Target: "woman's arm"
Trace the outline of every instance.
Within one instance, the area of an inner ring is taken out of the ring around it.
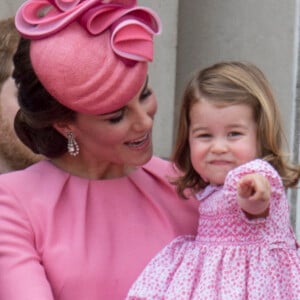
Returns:
[[[0,187],[0,299],[7,300],[54,300],[50,286],[47,280],[40,256],[35,246],[35,237],[34,232],[26,213],[16,198],[10,193]]]

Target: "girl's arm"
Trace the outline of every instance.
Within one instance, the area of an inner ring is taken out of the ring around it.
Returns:
[[[241,208],[247,215],[250,218],[266,217],[268,216],[271,194],[271,189],[269,181],[264,175],[256,173],[251,173],[253,174],[248,174],[244,176],[239,180],[237,188],[238,202]]]
[[[259,222],[264,219],[274,217],[286,210],[289,210],[285,189],[280,176],[271,164],[261,159],[255,159],[234,169],[229,172],[225,180],[223,189],[224,191],[224,196],[227,201],[234,203],[241,212],[241,214],[249,220],[260,218]]]

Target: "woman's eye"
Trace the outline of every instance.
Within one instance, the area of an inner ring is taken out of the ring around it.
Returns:
[[[140,96],[141,101],[142,100],[145,99],[151,95],[152,94],[152,90],[150,88],[146,88],[142,93]]]
[[[123,118],[123,113],[115,117],[109,118],[107,121],[110,123],[114,124],[120,122]]]

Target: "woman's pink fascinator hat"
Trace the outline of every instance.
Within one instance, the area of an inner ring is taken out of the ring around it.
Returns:
[[[32,65],[40,81],[50,94],[67,107],[75,111],[88,114],[101,114],[114,111],[122,107],[136,95],[142,87],[147,77],[148,62],[153,60],[153,35],[161,33],[161,25],[160,20],[156,13],[148,8],[137,6],[137,0],[113,0],[109,1],[101,0],[28,0],[20,7],[15,17],[16,27],[23,37],[31,39],[30,54]]]

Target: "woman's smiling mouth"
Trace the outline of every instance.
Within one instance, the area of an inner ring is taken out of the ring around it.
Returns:
[[[131,148],[138,149],[143,149],[149,145],[150,141],[150,132],[147,132],[144,136],[136,140],[131,141],[124,143]]]

